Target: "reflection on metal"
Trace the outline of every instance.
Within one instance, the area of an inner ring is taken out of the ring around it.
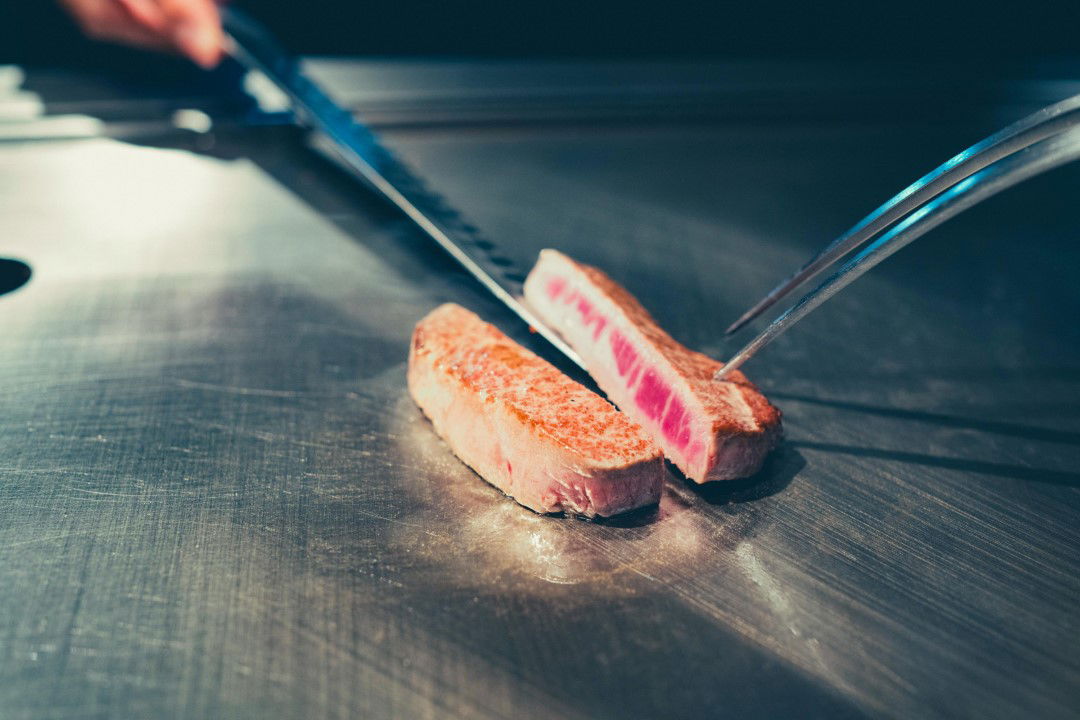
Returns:
[[[39,95],[21,88],[25,78],[25,74],[21,67],[10,65],[0,65],[0,131],[5,124],[26,122],[38,118],[44,113],[45,107],[44,103]]]
[[[529,343],[515,317],[441,253],[416,253],[402,241],[404,219],[361,194],[285,128],[216,128],[213,155],[105,140],[0,144],[0,254],[32,263],[35,277],[0,303],[0,715],[19,717],[378,717],[549,720],[648,718],[825,718],[1072,717],[1080,677],[1075,638],[1062,629],[1080,627],[1080,352],[1075,165],[1060,172],[1063,185],[1019,186],[1012,204],[950,236],[960,256],[974,249],[995,260],[974,268],[954,255],[929,268],[897,256],[889,273],[863,277],[859,298],[840,293],[837,324],[804,323],[801,337],[759,357],[752,378],[781,404],[789,437],[757,479],[702,488],[671,477],[659,510],[602,524],[536,516],[491,488],[451,454],[407,396],[404,365],[413,323],[442,301],[459,301]],[[882,165],[900,164],[926,148],[906,141],[896,124],[831,127],[789,119],[763,128],[755,117],[709,126],[598,128],[409,131],[392,140],[498,236],[508,257],[521,262],[552,241],[619,278],[688,346],[707,344],[723,334],[716,314],[730,310],[776,267],[793,267],[812,251],[803,231],[839,215],[846,201],[827,187],[799,213],[776,213],[774,199],[812,184],[869,182],[863,149],[878,146]],[[912,118],[922,143],[948,147],[967,127]],[[192,133],[173,130],[167,145],[195,149]],[[857,106],[859,94],[844,92],[833,109]]]
[[[254,99],[260,111],[269,114],[290,111],[292,104],[289,96],[279,88],[261,71],[257,69],[251,69],[246,72],[242,83],[244,91]],[[231,50],[236,53],[242,52],[233,45]]]
[[[181,109],[173,113],[172,118],[172,123],[175,128],[182,130],[186,130],[200,134],[209,132],[213,127],[213,120],[208,114],[200,110],[194,109]]]

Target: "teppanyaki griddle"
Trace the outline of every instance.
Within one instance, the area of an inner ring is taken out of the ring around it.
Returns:
[[[747,368],[785,413],[788,441],[756,479],[702,490],[672,476],[659,510],[604,524],[535,516],[498,494],[452,457],[405,395],[403,368],[411,325],[439,301],[462,302],[528,343],[528,331],[389,208],[363,193],[286,127],[248,127],[225,106],[109,90],[110,117],[99,137],[45,141],[14,136],[0,146],[1,255],[23,260],[34,272],[25,286],[0,298],[0,705],[7,716],[457,717],[1068,717],[1076,713],[1078,592],[1078,385],[1076,168],[1066,168],[1008,193],[913,246],[832,303]],[[681,342],[719,355],[725,322],[847,222],[945,154],[1032,107],[1071,93],[1051,76],[972,86],[945,117],[924,118],[916,100],[957,86],[925,87],[895,68],[781,68],[749,65],[401,64],[338,61],[314,66],[344,102],[364,102],[384,136],[524,267],[547,245],[602,267],[630,288]],[[90,99],[64,101],[64,76],[28,75],[25,85],[68,112],[95,116]],[[204,133],[177,129],[167,121],[183,108],[206,109],[215,125]],[[870,322],[882,304],[893,308],[890,323]],[[120,128],[126,101],[135,120]]]

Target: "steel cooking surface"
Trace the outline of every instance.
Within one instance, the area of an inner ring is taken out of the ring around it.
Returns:
[[[1080,363],[1076,167],[1041,177],[948,224],[881,267],[757,357],[745,370],[784,411],[788,441],[754,480],[703,490],[671,475],[660,508],[601,524],[536,516],[497,493],[454,458],[405,394],[404,368],[411,325],[440,301],[460,302],[536,348],[527,331],[394,214],[307,150],[291,129],[230,129],[211,134],[0,145],[0,253],[33,269],[28,284],[0,298],[0,717],[663,717],[752,716],[1065,717],[1077,711],[1080,568]],[[553,246],[604,269],[630,288],[679,341],[720,355],[725,324],[809,252],[946,154],[1000,124],[1004,103],[988,100],[975,111],[929,122],[917,112],[850,123],[827,117],[465,124],[385,130],[390,141],[515,259],[527,266],[541,247]]]

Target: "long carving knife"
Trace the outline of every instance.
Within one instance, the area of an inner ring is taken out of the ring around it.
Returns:
[[[524,277],[512,262],[498,253],[494,244],[485,238],[438,194],[430,189],[420,178],[380,142],[376,134],[356,119],[351,112],[341,107],[315,82],[305,74],[299,60],[282,49],[270,32],[250,17],[232,8],[222,10],[228,52],[250,71],[258,72],[288,97],[295,121],[318,134],[321,148],[329,150],[342,167],[397,207],[491,293],[575,364],[583,368],[582,360],[564,341],[533,314],[521,300]]]

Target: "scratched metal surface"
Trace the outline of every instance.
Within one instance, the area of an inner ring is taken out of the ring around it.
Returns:
[[[1080,682],[1080,338],[1075,268],[1080,260],[1079,167],[1041,178],[942,228],[866,277],[746,368],[785,412],[788,442],[753,481],[703,491],[671,476],[659,510],[604,524],[535,516],[499,495],[453,458],[405,395],[404,363],[411,324],[440,301],[465,303],[526,341],[529,335],[396,217],[306,151],[294,132],[271,128],[125,142],[105,139],[0,145],[0,254],[31,264],[31,282],[0,300],[0,718],[301,717],[1076,717]],[[639,124],[454,125],[389,133],[395,145],[520,262],[549,244],[610,270],[685,343],[722,354],[722,326],[806,253],[945,155],[995,127],[1011,95],[946,120],[915,106],[886,120],[802,119]]]

